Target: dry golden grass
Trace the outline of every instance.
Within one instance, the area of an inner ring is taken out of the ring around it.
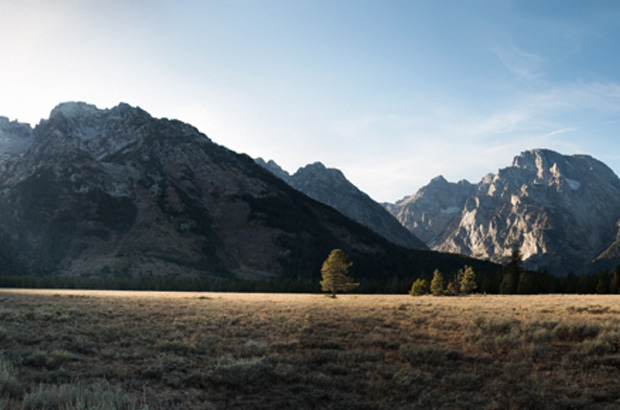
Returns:
[[[28,290],[0,290],[0,409],[270,409],[274,408],[317,409],[607,409],[620,408],[620,393],[617,384],[620,374],[620,296],[510,296],[424,297],[368,295],[342,295],[335,299],[316,295]]]

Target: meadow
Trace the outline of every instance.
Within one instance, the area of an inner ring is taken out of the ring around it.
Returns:
[[[533,295],[517,296],[418,297],[386,295],[340,295],[335,299],[307,294],[190,293],[0,289],[0,409],[91,409],[535,409],[620,409],[620,296]]]

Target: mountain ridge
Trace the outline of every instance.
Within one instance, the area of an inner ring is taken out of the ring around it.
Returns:
[[[32,135],[32,140],[4,152],[0,172],[0,266],[5,274],[65,275],[91,277],[158,277],[185,278],[217,277],[251,279],[318,279],[320,266],[331,249],[340,248],[350,254],[358,277],[367,278],[404,277],[411,274],[411,265],[420,274],[438,268],[454,272],[465,264],[475,265],[480,271],[494,271],[497,266],[472,259],[426,251],[409,250],[396,246],[328,206],[306,196],[255,163],[249,156],[236,153],[215,143],[191,125],[164,118],[154,118],[144,110],[123,103],[106,110],[84,103],[64,103],[54,108],[50,116],[28,131],[20,125],[4,128],[18,131],[5,131],[7,142]]]
[[[519,248],[524,256],[525,266],[531,269],[548,269],[557,274],[565,274],[572,271],[592,270],[594,261],[611,246],[609,239],[620,217],[620,179],[603,163],[587,155],[566,156],[548,149],[536,149],[523,152],[514,158],[511,166],[501,169],[495,174],[487,174],[477,185],[463,181],[457,184],[435,179],[414,194],[386,207],[399,221],[429,244],[432,249],[459,253],[502,263],[508,259],[513,248]],[[607,258],[607,265],[611,266],[617,261]]]
[[[338,210],[345,215],[367,227],[394,243],[406,247],[416,249],[428,249],[425,243],[402,227],[396,219],[380,205],[350,182],[340,170],[333,168],[328,168],[318,161],[299,168],[294,174],[290,175],[285,171],[273,160],[265,161],[261,158],[257,158],[256,162],[299,191],[318,201],[326,204]]]

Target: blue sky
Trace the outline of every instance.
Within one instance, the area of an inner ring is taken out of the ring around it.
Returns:
[[[351,181],[378,201],[393,201],[414,193],[440,173],[453,182],[464,178],[476,183],[486,174],[508,165],[523,150],[546,147],[567,154],[589,154],[608,164],[618,175],[620,166],[620,3],[612,0],[418,1],[231,0],[227,1],[141,0],[3,0],[0,4],[0,115],[35,125],[62,101],[87,101],[105,109],[122,101],[141,107],[157,117],[177,118],[193,124],[216,142],[242,153],[274,160],[291,172],[314,160],[341,169]]]

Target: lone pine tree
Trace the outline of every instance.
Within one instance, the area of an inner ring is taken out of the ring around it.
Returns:
[[[328,257],[324,262],[321,269],[322,278],[321,287],[324,292],[331,292],[333,298],[335,298],[337,292],[344,292],[353,290],[359,286],[359,283],[355,283],[353,279],[348,276],[348,270],[353,264],[347,260],[349,256],[339,249],[333,249]]]

